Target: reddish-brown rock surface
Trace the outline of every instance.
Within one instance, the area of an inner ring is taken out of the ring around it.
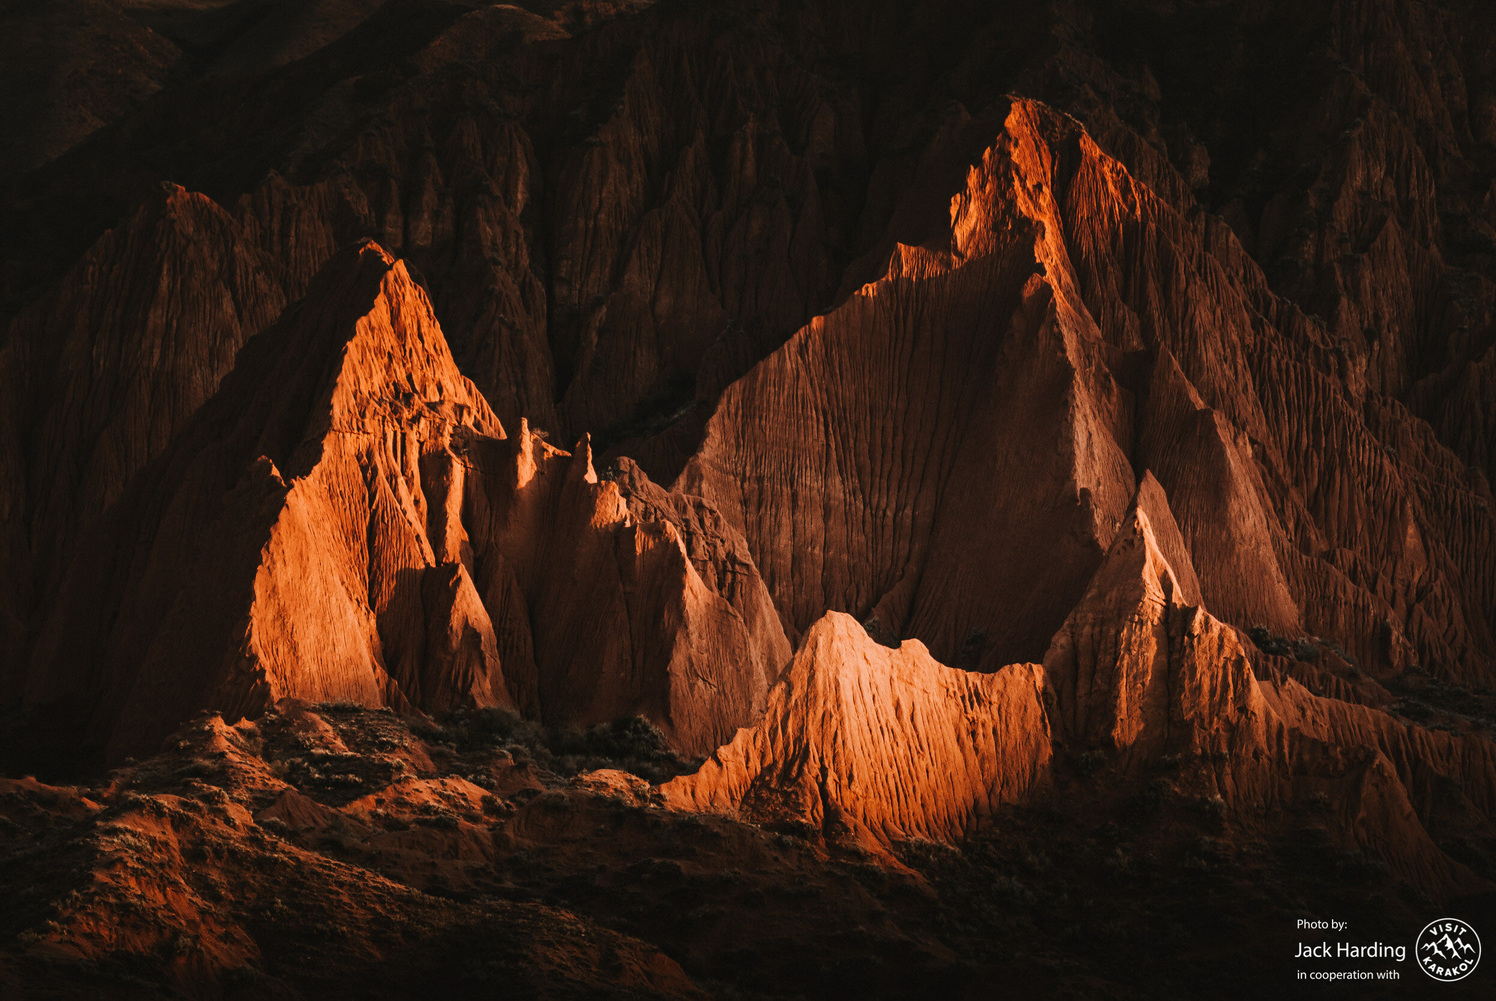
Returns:
[[[1227,982],[1257,997],[1283,987],[1293,918],[1334,914],[1390,941],[1435,912],[1496,917],[1496,179],[1496,17],[1464,0],[749,2],[472,4],[466,0],[73,0],[0,8],[0,78],[10,99],[0,154],[0,763],[13,775],[0,790],[0,887],[23,903],[0,922],[0,987],[93,997],[99,984],[220,997],[398,994],[434,975],[454,993],[504,978],[570,996],[988,996],[993,982],[1045,996],[1190,996]],[[377,914],[414,930],[380,939]]]
[[[205,704],[237,717],[286,697],[445,711],[461,706],[521,707],[552,720],[592,724],[639,711],[661,723],[683,749],[709,751],[761,712],[765,691],[790,653],[751,565],[734,555],[744,548],[704,503],[668,495],[635,472],[630,495],[651,506],[650,517],[636,518],[619,486],[597,479],[585,442],[576,457],[547,446],[524,426],[508,440],[484,400],[457,370],[424,294],[401,265],[371,244],[334,259],[301,302],[243,352],[232,376],[84,540],[35,645],[24,696],[38,713],[76,712],[74,738],[112,758],[153,747],[170,726]]]
[[[49,786],[30,780],[0,780],[0,792],[9,934],[38,907],[51,913],[44,928],[22,930],[19,949],[0,958],[0,983],[7,992],[61,991],[73,996],[122,997],[141,989],[118,964],[124,956],[165,954],[163,988],[190,996],[229,990],[335,997],[477,991],[495,983],[540,999],[603,992],[629,997],[698,998],[705,996],[673,960],[647,944],[560,909],[522,900],[460,902],[428,891],[483,883],[503,840],[488,825],[515,813],[514,792],[544,788],[505,753],[469,774],[481,787],[433,765],[423,744],[390,715],[339,708],[318,714],[290,701],[254,723],[229,726],[217,717],[199,719],[176,735],[168,758],[120,773],[99,790]],[[21,884],[13,867],[25,852],[46,846],[46,861]],[[334,839],[357,851],[361,866],[322,853]],[[505,941],[502,952],[471,959],[484,942]]]
[[[1324,635],[1381,676],[1421,662],[1447,678],[1488,678],[1496,658],[1478,572],[1487,535],[1469,536],[1425,497],[1427,476],[1398,464],[1376,440],[1382,423],[1355,416],[1353,391],[1329,379],[1299,342],[1303,318],[1280,333],[1272,327],[1260,274],[1224,231],[1201,233],[1067,120],[1029,101],[1009,109],[1002,133],[952,195],[948,222],[915,246],[894,242],[886,277],[854,294],[727,390],[679,484],[711,500],[743,530],[789,629],[802,631],[824,607],[875,618],[895,636],[921,636],[943,658],[987,665],[1038,654],[1110,542],[1138,471],[1152,471],[1169,494],[1205,600],[1231,623],[1285,635]],[[1441,486],[1470,510],[1488,509],[1460,475]],[[1297,379],[1299,397],[1320,401],[1309,424],[1284,396]],[[1237,254],[1237,272],[1223,270],[1222,253]],[[1327,445],[1302,448],[1306,433]]]
[[[1043,678],[1053,693],[1056,738],[1073,753],[1096,750],[1115,760],[1120,774],[1141,774],[1164,755],[1202,762],[1201,775],[1224,806],[1245,818],[1264,817],[1313,789],[1353,820],[1341,832],[1347,843],[1379,856],[1399,875],[1440,894],[1471,887],[1477,877],[1434,845],[1423,825],[1446,822],[1426,795],[1427,776],[1440,775],[1445,782],[1482,789],[1496,761],[1496,747],[1486,740],[1456,738],[1398,723],[1381,712],[1312,695],[1292,680],[1260,684],[1239,634],[1184,598],[1177,574],[1163,554],[1169,533],[1168,508],[1141,501],[1045,656]],[[1475,827],[1488,826],[1493,819],[1480,794],[1455,811]]]
[[[958,671],[936,663],[918,641],[908,641],[896,651],[878,645],[848,616],[832,612],[813,626],[770,698],[765,720],[716,752],[699,773],[664,785],[665,802],[678,809],[707,810],[732,809],[762,823],[795,822],[874,845],[918,838],[953,841],[1002,804],[1026,801],[1046,780],[1051,756],[1049,726],[1041,700],[1042,676],[1036,665],[1013,665],[991,674]]]
[[[1194,779],[1245,825],[1255,825],[1314,792],[1345,816],[1344,843],[1381,858],[1396,873],[1432,893],[1447,894],[1480,885],[1467,867],[1449,858],[1429,837],[1424,824],[1487,828],[1493,820],[1487,797],[1496,756],[1492,743],[1400,724],[1382,712],[1312,695],[1293,680],[1259,683],[1242,637],[1188,597],[1192,571],[1186,561],[1177,573],[1163,552],[1183,553],[1166,499],[1150,479],[1080,599],[1055,636],[1041,664],[1011,665],[992,673],[963,672],[937,664],[916,640],[894,651],[876,644],[850,617],[832,612],[809,630],[794,662],[771,692],[764,720],[715,753],[697,774],[672,780],[661,791],[674,809],[725,811],[766,824],[800,824],[834,840],[880,851],[912,838],[956,842],[988,823],[1001,805],[1034,801],[1047,789],[1057,759],[1101,760],[1121,781],[1137,780],[1164,759],[1197,762]],[[1473,789],[1457,806],[1430,798],[1432,781]]]
[[[6,387],[0,407],[0,504],[8,571],[0,596],[0,620],[6,623],[0,654],[11,678],[23,662],[28,628],[38,611],[51,605],[80,534],[119,498],[130,478],[164,448],[214,392],[246,339],[270,324],[286,304],[277,264],[248,244],[235,221],[210,199],[167,185],[120,228],[104,236],[55,291],[14,319],[0,354],[0,379]]]

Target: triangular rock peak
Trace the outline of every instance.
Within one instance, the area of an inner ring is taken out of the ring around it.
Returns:
[[[1196,777],[1242,824],[1265,824],[1278,811],[1313,794],[1354,819],[1340,828],[1346,848],[1379,855],[1400,875],[1432,892],[1446,893],[1473,876],[1434,845],[1423,825],[1442,819],[1427,789],[1435,774],[1476,789],[1486,788],[1496,757],[1487,743],[1408,727],[1377,710],[1313,696],[1292,680],[1259,680],[1241,635],[1200,607],[1187,555],[1163,491],[1145,475],[1133,508],[1082,599],[1056,635],[1043,662],[1057,755],[1101,751],[1125,780],[1141,778],[1167,754],[1176,762],[1192,762]],[[1490,802],[1469,809],[1489,818]]]
[[[1142,476],[1132,508],[1146,517],[1154,544],[1172,576],[1172,585],[1182,604],[1203,607],[1204,600],[1189,550],[1175,520],[1167,493],[1149,470]]]
[[[242,716],[284,697],[439,710],[463,706],[521,708],[560,721],[587,723],[643,712],[685,748],[708,750],[757,717],[770,680],[790,654],[743,544],[703,501],[672,497],[635,473],[630,494],[596,476],[586,444],[575,457],[547,445],[526,426],[507,439],[485,400],[457,369],[425,294],[400,262],[370,243],[333,258],[301,301],[247,345],[220,389],[159,459],[137,476],[74,563],[32,661],[26,701],[34,713],[68,704],[85,709],[83,743],[110,758],[148,748],[182,718],[205,706]],[[680,529],[690,517],[713,544],[688,554]],[[739,571],[725,590],[712,561],[730,557]]]
[[[665,785],[667,800],[680,807],[738,810],[759,821],[799,822],[884,845],[909,837],[955,840],[1000,804],[1024,801],[1047,783],[1054,753],[1096,746],[1142,765],[1170,749],[1223,761],[1241,750],[1268,747],[1267,711],[1237,634],[1199,608],[1199,589],[1163,490],[1146,474],[1132,507],[1080,601],[1052,641],[1044,665],[1010,665],[992,673],[962,671],[938,664],[920,641],[905,641],[897,650],[879,645],[849,616],[831,612],[812,627],[792,665],[771,694],[764,722],[740,733],[695,775]],[[1270,796],[1261,767],[1220,775],[1223,786],[1260,804]]]
[[[1131,767],[1138,767],[1167,752],[1197,755],[1225,754],[1236,760],[1244,746],[1265,746],[1267,711],[1238,634],[1200,608],[1197,585],[1163,492],[1147,477],[1133,507],[1081,600],[1056,634],[1044,659],[1045,675],[1054,696],[1057,736],[1074,750],[1095,748],[1116,754]],[[1178,570],[1163,553],[1173,552],[1182,569]]]
[[[1035,174],[1051,168],[1027,104],[1015,104],[997,141],[969,171],[957,171],[961,188],[942,205],[922,198],[924,212],[940,208],[940,225],[913,226],[926,243],[911,249],[895,231],[884,275],[805,327],[724,393],[697,452],[676,482],[681,489],[708,498],[744,533],[791,635],[802,633],[828,609],[874,618],[892,635],[919,637],[946,662],[988,669],[1041,654],[1061,615],[1079,598],[1134,493],[1134,475],[1124,448],[1132,423],[1129,401],[1105,363],[1103,346],[1063,256],[1057,208]]]
[[[1049,730],[1041,697],[1042,671],[1035,665],[1012,665],[990,675],[959,670],[937,664],[920,641],[906,641],[896,650],[877,644],[851,616],[830,612],[811,627],[792,664],[771,693],[764,720],[723,747],[695,774],[663,785],[667,802],[678,808],[739,811],[758,822],[807,825],[826,834],[876,847],[911,838],[953,841],[1000,804],[1024,801],[1046,781],[1051,757]]]
[[[1380,677],[1421,661],[1445,678],[1474,678],[1489,670],[1488,601],[1463,599],[1489,562],[1483,531],[1471,537],[1460,514],[1489,503],[1445,472],[1418,473],[1447,483],[1425,499],[1397,464],[1389,435],[1406,420],[1394,407],[1374,420],[1322,369],[1325,331],[1304,332],[1304,318],[1275,297],[1223,225],[1169,202],[1069,117],[1031,99],[1010,98],[972,117],[950,108],[866,254],[850,268],[834,305],[724,390],[676,484],[709,500],[745,535],[790,636],[799,636],[828,609],[875,621],[878,636],[921,638],[942,661],[991,671],[1009,661],[1037,659],[1100,563],[1145,469],[1166,489],[1202,595],[1222,622],[1291,637],[1320,634]],[[1465,467],[1446,455],[1440,470]]]

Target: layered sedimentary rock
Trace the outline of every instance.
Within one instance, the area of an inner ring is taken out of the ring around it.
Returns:
[[[113,756],[151,745],[170,723],[207,704],[241,716],[284,696],[442,710],[464,705],[519,707],[557,721],[596,722],[639,711],[661,722],[682,747],[707,750],[754,717],[788,650],[754,574],[729,586],[702,580],[671,518],[637,521],[617,486],[597,480],[586,447],[575,457],[546,445],[525,427],[509,440],[473,384],[459,374],[425,297],[402,266],[372,244],[335,258],[302,301],[245,347],[233,372],[160,458],[148,466],[81,544],[32,658],[24,699],[34,713],[73,712],[86,747]],[[700,503],[681,502],[711,541],[702,563],[743,548]],[[668,509],[670,498],[640,478],[636,488]]]

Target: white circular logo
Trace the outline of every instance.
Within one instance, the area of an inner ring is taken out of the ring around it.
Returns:
[[[1435,980],[1450,982],[1462,979],[1470,974],[1478,965],[1481,954],[1480,940],[1471,926],[1462,920],[1453,918],[1441,918],[1428,924],[1418,936],[1415,949],[1418,962],[1423,971]]]

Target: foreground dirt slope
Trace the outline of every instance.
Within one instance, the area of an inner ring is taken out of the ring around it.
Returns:
[[[483,810],[514,812],[486,789],[460,778],[437,778],[426,751],[393,717],[369,713],[346,743],[322,717],[291,704],[287,712],[235,728],[207,718],[179,734],[170,757],[119,774],[109,786],[87,791],[6,779],[0,794],[6,805],[7,953],[0,970],[7,991],[58,990],[65,996],[159,996],[160,989],[192,996],[409,996],[420,990],[474,991],[496,982],[534,997],[704,998],[674,962],[643,943],[539,902],[462,901],[423,892],[495,857]],[[367,855],[388,858],[392,878],[324,852],[333,817],[375,836]],[[310,798],[277,776],[289,773],[276,759],[289,760],[291,776],[325,802],[326,792],[397,771],[402,777],[343,811]],[[168,956],[147,978],[127,977],[132,957]],[[473,959],[474,942],[505,942]],[[511,763],[496,774],[529,774]],[[314,825],[324,837],[297,837]],[[513,786],[535,792],[532,777]],[[413,881],[399,866],[425,872]]]
[[[995,979],[1047,996],[1261,996],[1287,969],[1242,952],[1243,939],[1291,952],[1295,915],[1333,910],[1355,916],[1370,936],[1398,937],[1426,910],[1453,908],[1479,922],[1489,912],[1468,873],[1452,888],[1388,869],[1378,852],[1405,859],[1410,840],[1355,842],[1347,830],[1370,831],[1396,781],[1374,766],[1326,783],[1323,757],[1316,792],[1266,809],[1212,806],[1224,762],[1210,758],[1090,759],[1085,772],[1061,748],[1045,763],[1046,781],[981,804],[955,847],[914,834],[915,820],[829,785],[850,807],[820,829],[793,817],[794,797],[747,796],[741,814],[666,808],[684,788],[716,789],[714,766],[653,786],[691,768],[642,720],[549,732],[504,710],[464,711],[412,727],[391,711],[284,700],[254,720],[231,725],[205,713],[172,735],[161,752],[80,787],[8,779],[0,789],[0,879],[10,903],[0,926],[0,984],[17,997],[409,997],[437,990],[461,996],[509,989],[540,998],[760,996],[988,997]],[[901,653],[869,644],[853,622],[832,616],[816,630],[823,648],[802,671],[836,675],[849,703],[868,681],[885,684],[918,728],[946,699],[980,710],[979,689],[1002,690],[1002,676],[966,675],[932,663],[912,643]],[[911,810],[948,796],[953,777],[906,775]],[[848,730],[838,743],[808,746],[838,776],[864,730]],[[1480,983],[1452,987],[1452,997],[1484,997]],[[928,820],[922,830],[940,839],[956,831]],[[1032,698],[1033,665],[1022,668],[1022,695]],[[1142,947],[1162,937],[1172,944],[1166,957]],[[929,742],[930,747],[961,746],[963,733]],[[1066,927],[1090,944],[1077,951]]]

